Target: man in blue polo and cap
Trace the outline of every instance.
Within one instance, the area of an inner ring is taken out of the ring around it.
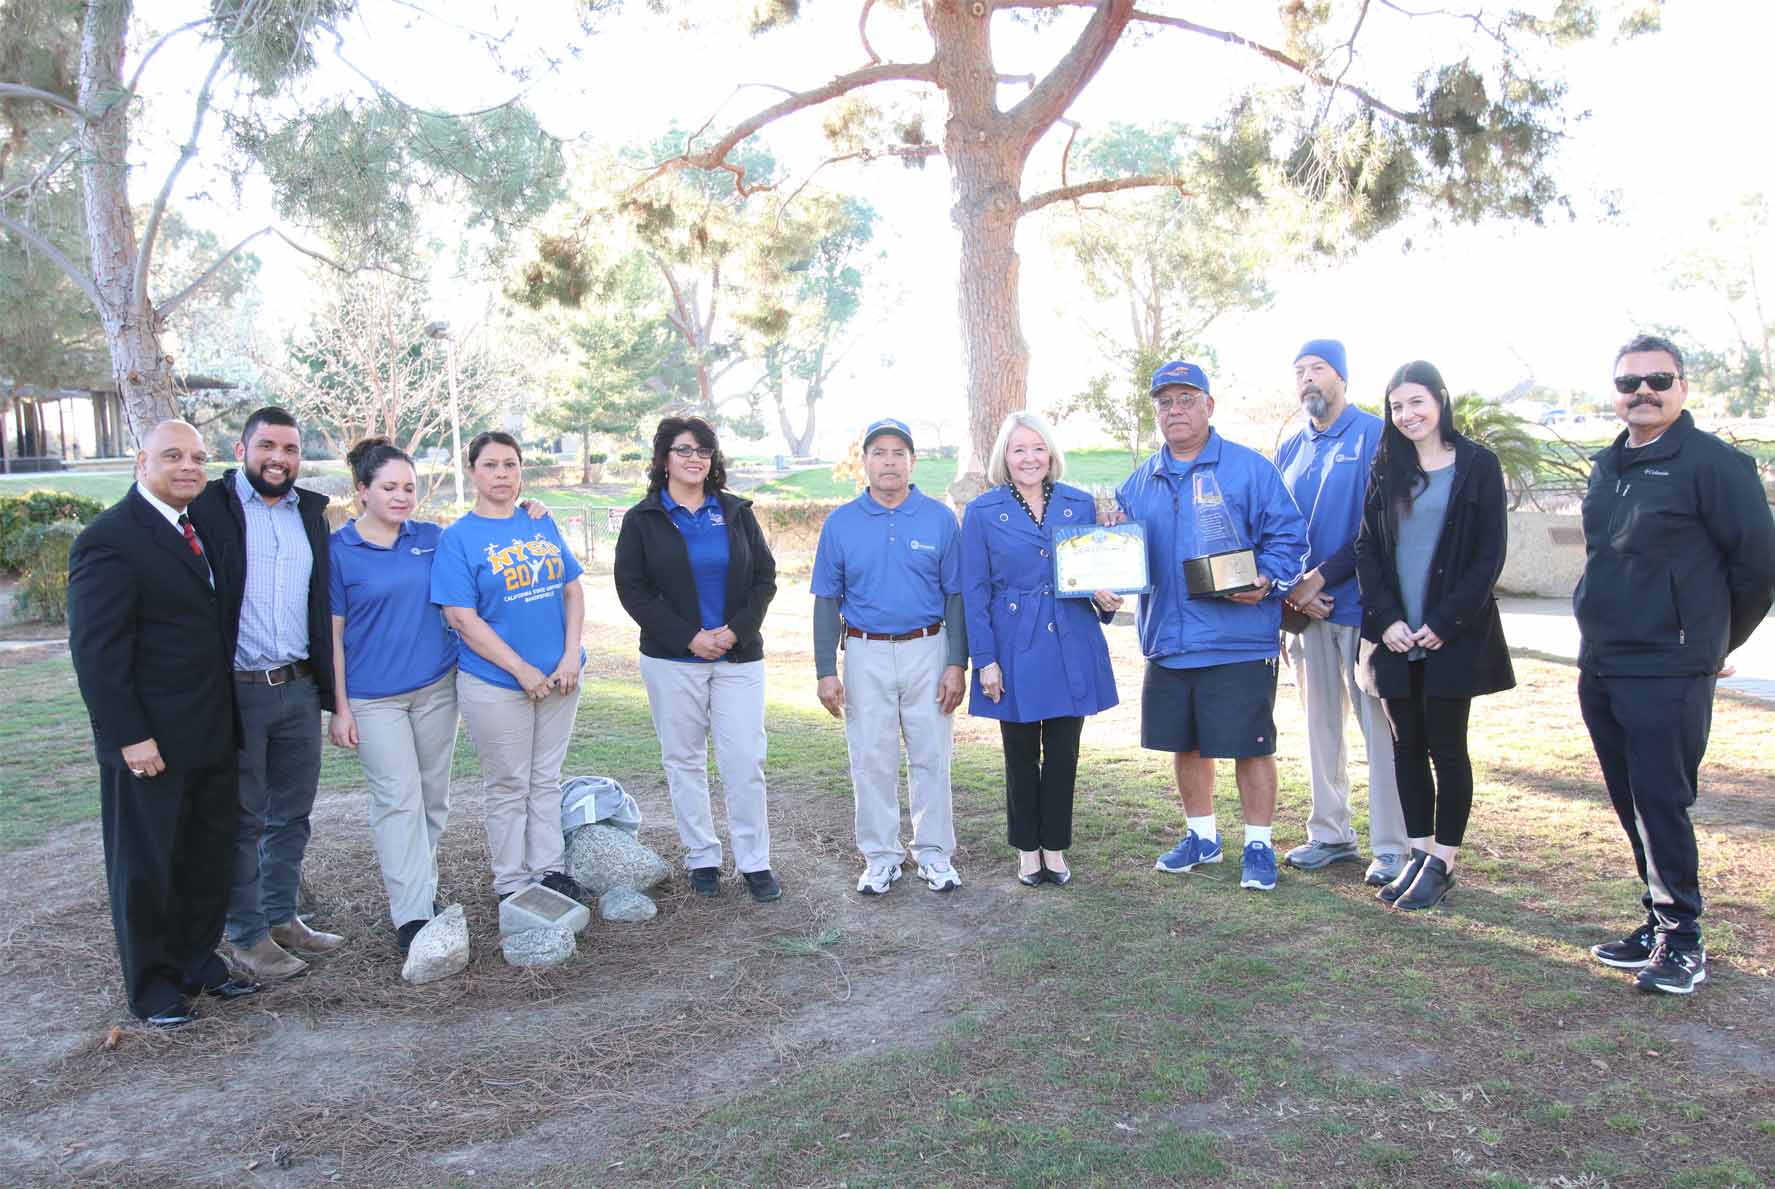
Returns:
[[[845,721],[855,801],[855,833],[866,866],[856,887],[864,895],[884,895],[901,876],[904,858],[898,788],[902,742],[905,749],[913,854],[919,875],[933,892],[953,891],[962,881],[951,860],[955,848],[950,771],[954,712],[964,695],[967,656],[959,568],[959,525],[949,505],[924,495],[910,480],[916,459],[911,431],[903,421],[883,417],[866,428],[861,452],[868,488],[826,518],[818,543],[811,586],[815,598],[814,649],[819,699],[829,712]],[[838,676],[836,652],[843,643],[843,677]]]
[[[1314,339],[1301,346],[1294,361],[1295,387],[1309,423],[1280,446],[1275,460],[1299,509],[1308,522],[1307,572],[1285,601],[1307,620],[1289,644],[1306,720],[1311,803],[1306,842],[1285,854],[1286,864],[1308,872],[1362,859],[1350,813],[1351,788],[1344,728],[1352,708],[1361,727],[1367,752],[1369,840],[1373,858],[1364,876],[1375,887],[1391,882],[1403,869],[1410,848],[1395,778],[1391,732],[1380,700],[1363,692],[1355,679],[1362,611],[1356,577],[1354,544],[1361,525],[1368,480],[1383,431],[1382,420],[1347,401],[1348,367],[1344,343],[1334,339]]]
[[[1140,597],[1136,623],[1147,664],[1142,695],[1141,746],[1172,753],[1175,779],[1187,819],[1186,836],[1154,864],[1161,872],[1185,872],[1224,860],[1213,808],[1214,758],[1233,758],[1245,825],[1241,887],[1272,891],[1278,876],[1271,831],[1277,792],[1274,712],[1280,639],[1280,601],[1300,579],[1307,550],[1306,526],[1274,464],[1261,453],[1223,439],[1210,425],[1214,403],[1207,374],[1197,364],[1174,360],[1158,369],[1150,382],[1155,418],[1165,444],[1121,485],[1116,496],[1121,514],[1145,526],[1152,591]],[[1257,570],[1249,589],[1227,594],[1192,593],[1186,571],[1196,559],[1223,549],[1228,526],[1237,546],[1251,549]]]

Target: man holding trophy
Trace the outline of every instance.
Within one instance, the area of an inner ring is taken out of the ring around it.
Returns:
[[[1214,407],[1208,375],[1196,364],[1173,360],[1155,371],[1150,388],[1164,447],[1134,471],[1116,492],[1120,514],[1145,526],[1151,590],[1140,598],[1136,623],[1147,664],[1142,697],[1142,747],[1172,752],[1176,782],[1187,818],[1187,832],[1177,846],[1157,860],[1156,869],[1176,873],[1224,860],[1213,808],[1214,759],[1233,758],[1245,825],[1241,887],[1272,891],[1278,875],[1270,831],[1277,795],[1274,711],[1280,638],[1280,600],[1300,579],[1308,549],[1306,525],[1274,464],[1261,453],[1223,439],[1210,425]]]

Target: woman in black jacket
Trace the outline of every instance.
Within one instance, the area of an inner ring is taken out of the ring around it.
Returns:
[[[666,417],[655,431],[648,495],[625,514],[615,553],[615,583],[620,602],[640,627],[640,662],[692,888],[699,896],[719,896],[723,850],[714,826],[707,774],[707,749],[711,737],[724,788],[735,866],[756,901],[779,899],[782,888],[771,872],[765,779],[764,679],[761,623],[775,591],[775,563],[748,501],[725,490],[725,466],[714,430],[700,418]]]
[[[1472,808],[1473,780],[1466,740],[1471,698],[1511,688],[1516,684],[1494,594],[1506,552],[1506,504],[1501,468],[1495,455],[1455,431],[1449,393],[1436,367],[1417,360],[1395,371],[1387,386],[1387,419],[1368,490],[1356,551],[1365,641],[1376,695],[1383,699],[1393,730],[1399,792],[1413,851],[1403,874],[1378,892],[1380,900],[1402,910],[1429,909],[1442,901],[1453,883],[1452,867]]]

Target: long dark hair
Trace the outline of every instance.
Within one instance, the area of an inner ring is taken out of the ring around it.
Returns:
[[[1413,500],[1428,484],[1428,476],[1421,465],[1415,445],[1394,425],[1390,405],[1390,394],[1405,383],[1419,383],[1437,397],[1439,408],[1438,432],[1443,444],[1453,447],[1458,438],[1449,391],[1439,370],[1428,361],[1416,360],[1403,365],[1395,371],[1387,383],[1383,403],[1383,429],[1381,441],[1373,466],[1373,481],[1381,485],[1389,500],[1409,510]]]
[[[346,457],[355,485],[359,487],[369,487],[383,466],[392,461],[401,461],[412,467],[414,462],[407,453],[392,444],[387,436],[374,436],[361,440],[353,445]]]
[[[726,486],[725,461],[714,430],[703,418],[668,416],[660,421],[653,438],[652,462],[648,474],[649,481],[648,494],[655,495],[667,486],[667,457],[674,441],[681,434],[689,432],[697,444],[714,450],[704,481],[704,495],[713,494]]]

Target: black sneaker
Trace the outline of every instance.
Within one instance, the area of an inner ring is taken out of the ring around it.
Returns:
[[[577,901],[584,901],[588,895],[587,891],[571,877],[563,872],[548,872],[539,881],[541,886]]]
[[[1636,985],[1642,990],[1686,995],[1692,993],[1697,985],[1705,981],[1705,951],[1700,948],[1677,948],[1661,938],[1653,951],[1649,961],[1636,977]]]
[[[707,898],[714,898],[720,896],[720,867],[708,866],[689,869],[689,881],[694,894]]]
[[[1619,969],[1641,969],[1650,962],[1656,943],[1655,928],[1648,922],[1620,940],[1591,946],[1590,952],[1602,964]]]
[[[427,919],[415,919],[402,924],[397,931],[397,942],[400,952],[404,954],[409,952],[412,942],[419,932],[431,922]]]
[[[782,897],[782,889],[779,882],[768,868],[758,871],[741,873],[743,878],[753,899],[761,903],[774,901]]]

